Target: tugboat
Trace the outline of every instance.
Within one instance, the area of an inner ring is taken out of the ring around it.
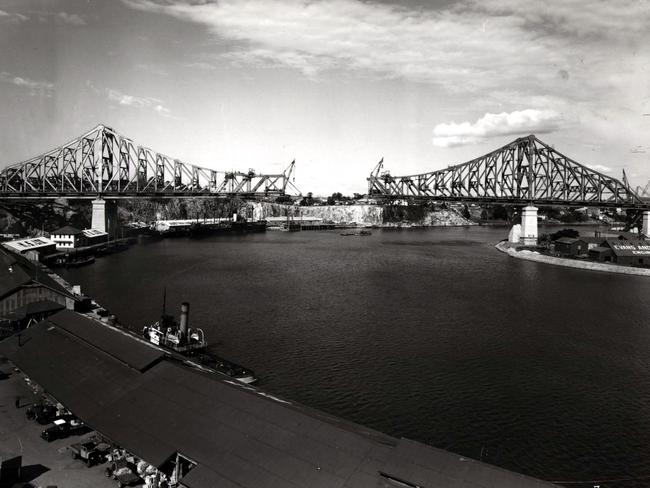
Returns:
[[[166,314],[163,299],[163,313],[160,320],[152,325],[143,327],[143,335],[146,340],[159,346],[167,348],[184,355],[204,366],[226,375],[245,384],[255,383],[257,379],[251,370],[213,354],[207,351],[208,344],[203,330],[199,328],[193,329],[188,327],[189,319],[189,303],[185,302],[181,303],[181,310],[180,323],[176,322],[173,316]]]

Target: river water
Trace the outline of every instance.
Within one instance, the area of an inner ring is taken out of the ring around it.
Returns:
[[[649,477],[645,481],[600,483],[601,487],[650,486],[650,278],[610,274],[558,267],[513,259],[495,250],[493,245],[508,234],[505,228],[476,227],[394,231],[374,229],[372,236],[342,236],[333,231],[258,234],[200,239],[167,239],[99,259],[91,266],[60,272],[136,330],[159,319],[164,286],[167,290],[167,308],[176,312],[182,300],[191,302],[190,325],[202,327],[220,354],[253,369],[261,379],[260,386],[279,395],[396,436],[403,436],[547,480],[566,481]]]

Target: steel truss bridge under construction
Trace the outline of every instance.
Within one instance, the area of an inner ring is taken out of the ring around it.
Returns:
[[[368,177],[369,197],[390,201],[403,200],[416,202],[431,201],[456,201],[490,203],[606,207],[649,210],[650,204],[635,193],[628,184],[593,170],[565,156],[541,141],[534,134],[516,140],[486,155],[465,163],[432,172],[408,176],[393,176],[388,172],[383,172],[383,158]]]
[[[249,198],[275,197],[285,195],[288,189],[300,194],[291,181],[295,160],[280,174],[258,174],[253,169],[247,172],[227,171],[218,171],[185,163],[136,144],[102,124],[92,130],[68,143],[46,153],[24,162],[12,165],[0,171],[0,199],[59,198],[85,198],[192,197],[216,197],[241,196]]]

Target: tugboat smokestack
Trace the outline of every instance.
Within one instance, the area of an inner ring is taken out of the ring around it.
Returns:
[[[180,326],[180,333],[182,340],[186,340],[187,338],[188,327],[189,317],[189,303],[184,301],[181,305]]]

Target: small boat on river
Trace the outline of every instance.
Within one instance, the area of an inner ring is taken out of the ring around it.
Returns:
[[[94,263],[95,261],[95,255],[88,256],[75,258],[74,258],[64,263],[65,268],[74,267],[79,267]]]

